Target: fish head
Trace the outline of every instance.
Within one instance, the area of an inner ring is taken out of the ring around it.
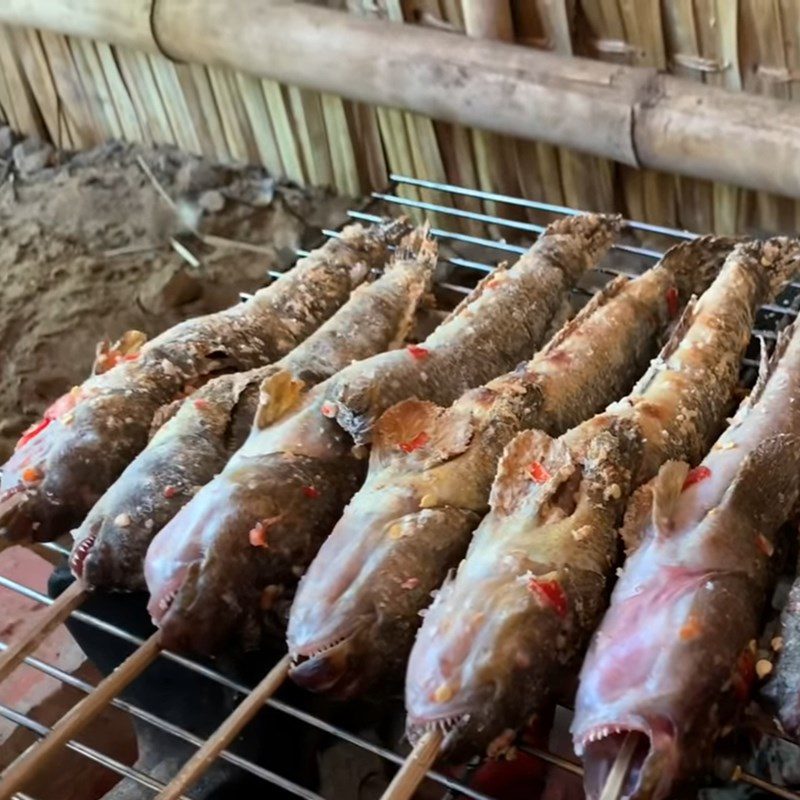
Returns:
[[[586,796],[599,798],[614,764],[619,758],[629,763],[622,797],[667,798],[676,782],[702,765],[716,736],[749,693],[754,677],[754,659],[748,644],[757,624],[746,580],[740,575],[693,569],[686,565],[660,566],[655,573],[645,545],[633,555],[615,591],[614,600],[594,640],[582,668],[572,729],[576,752],[584,758]]]
[[[287,633],[289,651],[292,657],[291,677],[304,688],[344,698],[360,693],[393,671],[389,665],[398,660],[396,654],[407,652],[415,624],[408,629],[407,617],[382,612],[391,605],[396,610],[399,601],[423,603],[428,591],[419,578],[412,579],[418,572],[399,551],[404,541],[419,531],[419,504],[414,490],[401,484],[386,484],[379,478],[367,482],[347,507],[301,581],[291,610]],[[412,620],[418,619],[415,608],[410,614]]]

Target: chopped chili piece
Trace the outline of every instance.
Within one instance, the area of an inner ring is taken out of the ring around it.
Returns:
[[[407,579],[401,583],[401,588],[411,590],[417,587],[420,582],[419,578],[412,577]]]
[[[429,351],[424,347],[417,345],[409,345],[406,349],[414,359],[419,360],[423,360],[428,357]]]
[[[314,499],[318,498],[320,496],[320,492],[316,488],[312,486],[303,486],[302,489],[304,495],[309,498]]]
[[[177,492],[176,486],[169,485],[164,488],[163,494],[165,498],[169,499],[175,496]]]
[[[334,418],[336,415],[338,410],[336,404],[328,402],[324,402],[321,407],[321,412],[325,417],[330,418]]]
[[[697,619],[696,615],[690,615],[685,624],[681,628],[679,632],[680,638],[685,641],[689,641],[698,637],[702,631],[702,627]]]
[[[711,475],[711,470],[707,467],[703,466],[699,466],[689,471],[683,484],[682,489],[683,490],[710,477]]]
[[[209,406],[209,402],[201,398],[193,400],[195,408],[199,410],[206,410]]]
[[[29,467],[22,471],[22,480],[27,483],[33,483],[39,481],[43,477],[43,473],[39,468],[35,467]]]
[[[266,527],[262,521],[258,521],[255,525],[249,532],[249,541],[252,546],[257,547],[268,547],[267,536],[266,537],[267,531]]]
[[[566,616],[568,605],[566,595],[560,583],[554,580],[544,580],[533,578],[528,583],[528,590],[544,604],[552,607],[558,616],[562,617]]]
[[[679,295],[676,287],[672,287],[667,290],[665,297],[669,316],[673,318],[677,315],[679,308]]]
[[[19,449],[34,438],[49,425],[52,420],[49,418],[45,418],[33,424],[23,433],[18,442],[15,449]]]
[[[426,432],[422,431],[407,441],[399,443],[399,448],[406,453],[410,453],[424,446],[429,440],[429,436]]]
[[[528,471],[533,481],[538,484],[544,484],[551,476],[544,466],[538,461],[532,461],[528,467]]]

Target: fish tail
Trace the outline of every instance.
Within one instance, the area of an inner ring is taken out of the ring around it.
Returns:
[[[560,258],[558,262],[560,267],[566,271],[570,280],[575,283],[586,270],[594,266],[610,247],[622,228],[622,216],[615,214],[586,213],[562,218],[550,224],[541,235],[534,246],[537,251],[553,249],[558,252],[564,247],[578,248],[582,258]]]
[[[390,262],[387,266],[387,270],[405,262],[412,261],[421,262],[433,270],[437,261],[438,247],[435,241],[430,237],[430,225],[426,223],[415,228],[404,236],[400,242]]]
[[[761,284],[761,292],[760,303],[771,301],[797,272],[800,267],[800,240],[787,237],[776,237],[763,241],[754,241],[737,244],[730,257],[736,258],[757,276]]]
[[[684,302],[693,295],[700,295],[708,288],[719,272],[728,255],[740,240],[739,238],[708,235],[675,245],[667,251],[657,266],[670,272],[675,280],[676,286]]]

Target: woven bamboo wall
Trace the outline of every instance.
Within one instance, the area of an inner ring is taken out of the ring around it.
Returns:
[[[391,171],[589,209],[619,210],[631,217],[703,231],[797,230],[800,211],[799,203],[732,187],[628,168],[597,158],[533,142],[513,141],[391,109],[374,108],[218,68],[174,63],[166,59],[100,43],[31,30],[0,26],[0,116],[21,132],[38,134],[65,148],[86,148],[113,137],[143,143],[168,143],[221,160],[233,159],[263,164],[269,171],[300,183],[330,186],[351,196],[386,186]],[[509,4],[515,41],[526,46],[673,71],[680,76],[748,92],[761,92],[788,99],[800,94],[800,4],[793,0],[501,0]],[[347,0],[350,13],[375,14],[406,22],[464,30],[463,0]],[[433,191],[406,189],[411,197],[442,203]],[[464,206],[476,208],[475,201],[463,199]]]

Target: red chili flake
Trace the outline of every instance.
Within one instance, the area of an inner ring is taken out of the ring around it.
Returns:
[[[409,345],[406,349],[413,358],[417,360],[423,360],[427,358],[430,352],[424,347],[417,345]]]
[[[682,491],[685,490],[691,486],[704,480],[711,476],[711,470],[707,467],[703,466],[699,466],[689,471],[683,484]]]
[[[163,493],[164,497],[168,499],[172,498],[176,495],[177,491],[176,487],[172,486],[173,485],[169,485],[164,488]]]
[[[398,447],[405,453],[410,453],[424,446],[429,440],[429,435],[423,431],[414,436],[414,437],[404,442],[399,443]]]
[[[762,552],[766,557],[771,557],[774,552],[774,547],[770,541],[762,534],[758,534],[756,538],[756,545],[760,552]]]
[[[737,698],[741,701],[746,700],[750,693],[751,688],[755,681],[756,674],[755,669],[755,657],[749,646],[743,650],[738,659],[735,673],[732,680],[732,688]]]
[[[321,412],[325,417],[330,418],[334,418],[336,415],[338,410],[336,404],[328,402],[324,402],[321,407]]]
[[[320,492],[316,488],[312,486],[303,486],[302,489],[304,495],[309,498],[314,499],[318,498],[320,496]]]
[[[568,607],[567,598],[563,588],[558,581],[552,580],[541,580],[533,577],[528,584],[528,590],[544,604],[551,606],[560,618],[566,615]]]
[[[406,580],[400,584],[402,589],[412,590],[418,586],[420,582],[419,578],[411,577]]]
[[[136,361],[140,355],[140,351],[136,351],[138,352],[129,353],[123,356],[123,360],[129,362]]]
[[[33,483],[39,481],[43,477],[43,473],[39,468],[35,467],[28,467],[23,471],[21,476],[23,481],[27,483]]]
[[[484,289],[492,289],[499,285],[502,281],[497,275],[493,275],[484,285]]]
[[[538,484],[544,484],[551,476],[544,466],[538,461],[532,461],[528,467],[528,471],[533,481]]]
[[[201,398],[193,400],[195,408],[199,410],[206,410],[209,406],[209,402]]]
[[[15,449],[19,449],[34,438],[49,425],[52,420],[48,418],[44,418],[38,422],[31,425],[22,435],[16,445]]]
[[[666,291],[665,297],[669,316],[673,318],[677,315],[679,308],[679,295],[676,287],[671,287]]]
[[[255,525],[249,532],[249,541],[252,546],[257,547],[261,547],[268,548],[267,535],[267,531],[266,527],[262,521],[258,521]]]

